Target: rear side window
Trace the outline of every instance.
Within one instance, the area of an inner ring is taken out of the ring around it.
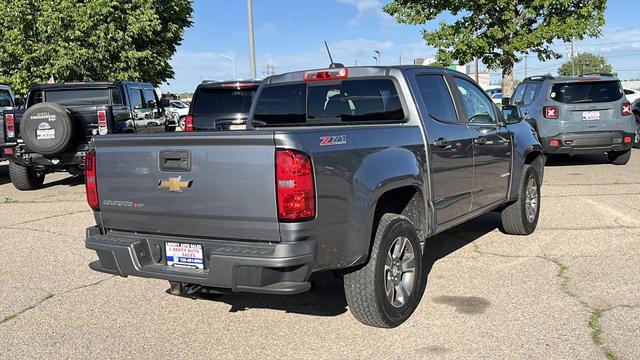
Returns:
[[[206,114],[206,115],[217,114],[231,114],[242,113],[246,114],[249,112],[253,98],[255,94],[255,90],[251,89],[232,89],[200,88],[197,91],[194,107],[194,116]]]
[[[436,120],[449,123],[457,123],[457,117],[452,99],[448,88],[443,77],[440,75],[423,75],[417,77],[418,90],[430,116]]]
[[[584,103],[613,102],[623,98],[623,91],[619,81],[590,81],[588,82],[556,83],[552,87],[550,97],[554,100],[563,103],[571,104]]]
[[[262,91],[257,101],[254,117],[257,126],[264,125],[299,124],[355,123],[362,122],[395,121],[404,119],[404,114],[397,90],[392,80],[388,79],[370,79],[366,80],[345,80],[340,83],[322,84],[298,84],[266,86]]]
[[[8,90],[0,89],[0,106],[3,107],[9,107],[13,106],[12,99],[10,94]]]
[[[54,90],[46,91],[45,96],[45,101],[56,103],[62,105],[110,105],[109,90],[107,89],[75,89],[73,90]]]

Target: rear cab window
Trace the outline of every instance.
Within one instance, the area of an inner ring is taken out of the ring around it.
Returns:
[[[254,126],[278,126],[340,124],[353,124],[387,122],[399,122],[404,120],[405,116],[396,86],[393,80],[389,78],[373,78],[369,79],[361,79],[307,83],[279,84],[265,86],[258,97],[253,119]]]
[[[551,89],[550,98],[561,103],[570,104],[612,102],[620,100],[624,95],[620,81],[615,80],[613,81],[584,81],[561,83],[553,84]]]

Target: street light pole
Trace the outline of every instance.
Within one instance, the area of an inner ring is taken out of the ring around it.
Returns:
[[[235,61],[234,57],[229,56],[227,55],[221,54],[220,56],[224,57],[224,58],[228,59],[232,62],[233,74],[233,79],[235,80],[237,79],[236,74],[235,65]]]
[[[250,61],[250,74],[252,79],[256,79],[256,66],[255,53],[254,36],[253,21],[252,0],[247,0],[248,14],[248,29],[249,33]]]

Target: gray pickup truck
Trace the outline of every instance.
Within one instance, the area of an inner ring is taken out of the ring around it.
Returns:
[[[483,90],[466,75],[441,68],[402,66],[339,68],[282,74],[263,80],[252,106],[246,131],[96,137],[86,158],[86,184],[88,204],[94,209],[97,225],[87,229],[86,247],[96,251],[99,260],[89,264],[92,269],[107,273],[170,280],[172,293],[188,293],[203,288],[212,291],[294,294],[310,290],[310,274],[331,269],[343,276],[347,302],[355,318],[368,325],[391,328],[404,322],[419,304],[426,275],[422,267],[422,252],[426,238],[490,211],[500,211],[505,233],[527,235],[536,229],[540,208],[540,190],[545,160],[542,147],[530,125],[523,121],[516,106],[508,105],[500,111]]]

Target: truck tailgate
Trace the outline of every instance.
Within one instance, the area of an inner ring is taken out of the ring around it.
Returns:
[[[95,141],[98,192],[100,203],[100,217],[105,228],[110,229],[202,238],[254,240],[259,241],[280,241],[275,188],[275,149],[273,132],[249,131],[234,133],[195,133],[96,136]]]

